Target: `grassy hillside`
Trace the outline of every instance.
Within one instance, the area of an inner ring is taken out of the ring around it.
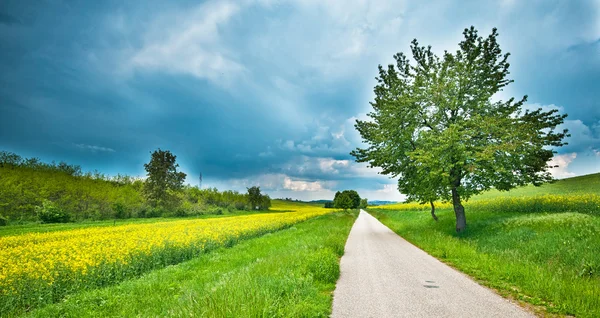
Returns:
[[[427,212],[430,206],[407,204],[369,208],[370,212],[386,225],[409,241],[432,255],[472,276],[484,284],[494,288],[502,294],[521,301],[544,315],[548,313],[581,317],[600,317],[600,173],[557,181],[540,187],[526,187],[507,192],[492,191],[466,202],[467,230],[463,233],[457,234],[454,229],[454,213],[449,204],[438,204],[439,222],[435,222]]]
[[[540,195],[557,194],[555,195],[575,194],[591,194],[600,195],[600,173],[586,175],[558,180],[553,183],[548,183],[537,187],[530,185],[525,187],[517,188],[507,192],[503,191],[492,190],[484,193],[472,198],[472,200],[489,199],[501,197],[542,196]]]

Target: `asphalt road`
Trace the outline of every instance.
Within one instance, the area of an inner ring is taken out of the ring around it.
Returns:
[[[479,285],[465,275],[444,264],[406,241],[369,214],[362,210],[350,233],[341,262],[341,274],[334,292],[333,309],[332,317],[492,317],[532,317],[534,316],[486,288]]]

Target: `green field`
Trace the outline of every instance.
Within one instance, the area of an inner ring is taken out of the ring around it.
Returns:
[[[544,184],[538,187],[531,185],[525,187],[517,188],[507,192],[494,190],[489,191],[472,198],[472,200],[477,200],[492,199],[502,197],[511,197],[538,196],[551,194],[560,195],[595,194],[596,195],[600,195],[600,173],[581,176],[558,180],[553,183]]]
[[[59,304],[51,305],[32,312],[29,317],[131,317],[135,316],[158,317],[166,316],[221,317],[328,317],[331,311],[332,293],[339,274],[338,262],[344,250],[345,242],[357,213],[337,213],[323,216],[299,224],[287,229],[242,242],[230,248],[221,248],[186,262],[160,270],[154,271],[138,279],[130,280],[117,285],[72,295]]]
[[[600,217],[595,213],[559,211],[563,206],[559,204],[552,213],[541,211],[530,211],[531,206],[526,207],[525,211],[519,212],[516,205],[507,206],[508,212],[502,211],[502,204],[506,204],[507,198],[533,202],[538,198],[549,194],[563,198],[598,197],[600,173],[560,181],[540,187],[527,187],[508,192],[490,192],[472,200],[472,205],[466,204],[467,222],[468,226],[466,232],[457,234],[454,229],[454,213],[448,206],[438,210],[439,222],[435,222],[425,210],[412,211],[389,207],[375,207],[368,210],[378,219],[404,238],[432,255],[477,279],[482,283],[495,289],[501,294],[518,300],[542,314],[573,315],[579,317],[600,317]],[[485,205],[476,206],[478,199],[495,207],[493,211],[485,211]],[[479,208],[469,210],[470,205]]]

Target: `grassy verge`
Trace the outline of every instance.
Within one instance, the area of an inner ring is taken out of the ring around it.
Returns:
[[[339,258],[343,253],[345,242],[357,213],[336,213],[315,218],[287,229],[242,242],[230,248],[220,248],[192,260],[149,273],[138,279],[126,281],[118,285],[72,295],[60,303],[48,306],[30,313],[34,317],[121,317],[144,316],[160,317],[167,316],[220,317],[326,317],[330,314],[333,288],[339,275]]]
[[[384,209],[368,209],[372,214],[398,234],[430,254],[477,279],[482,283],[497,290],[504,295],[534,305],[534,309],[544,314],[574,315],[578,317],[600,317],[600,217],[577,213],[527,213],[467,212],[468,227],[466,232],[459,234],[454,233],[454,214],[450,209],[438,210],[440,221],[436,223],[427,212],[419,211],[396,211]]]

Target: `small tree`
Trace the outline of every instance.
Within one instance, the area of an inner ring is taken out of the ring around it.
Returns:
[[[261,194],[260,187],[256,186],[252,186],[254,187],[247,188],[248,194],[248,199],[252,210],[257,209],[261,209],[261,205],[263,198]]]
[[[497,40],[498,34],[495,27],[487,38],[480,37],[474,27],[463,31],[464,38],[455,54],[445,51],[441,58],[435,55],[430,47],[422,47],[414,39],[411,48],[414,64],[402,52],[394,56],[396,64],[383,68],[380,64],[372,112],[368,114],[372,121],[357,120],[355,127],[369,146],[365,149],[357,149],[352,152],[358,162],[367,162],[372,166],[381,167],[384,173],[398,178],[398,189],[412,200],[431,203],[434,212],[433,200],[452,201],[456,219],[456,231],[463,231],[467,225],[462,200],[491,188],[505,190],[528,184],[538,185],[553,179],[547,169],[554,152],[551,147],[559,147],[565,144],[562,140],[568,136],[567,130],[555,132],[556,127],[564,122],[566,115],[557,114],[557,110],[522,110],[527,96],[520,100],[496,101],[491,98],[510,83],[508,54],[502,54]]]
[[[182,189],[186,174],[176,170],[179,166],[176,162],[176,156],[169,151],[164,151],[159,149],[151,153],[151,157],[150,162],[143,165],[147,173],[147,178],[144,184],[144,193],[148,201],[153,207],[168,208],[173,208],[177,206],[179,199],[176,193]]]

